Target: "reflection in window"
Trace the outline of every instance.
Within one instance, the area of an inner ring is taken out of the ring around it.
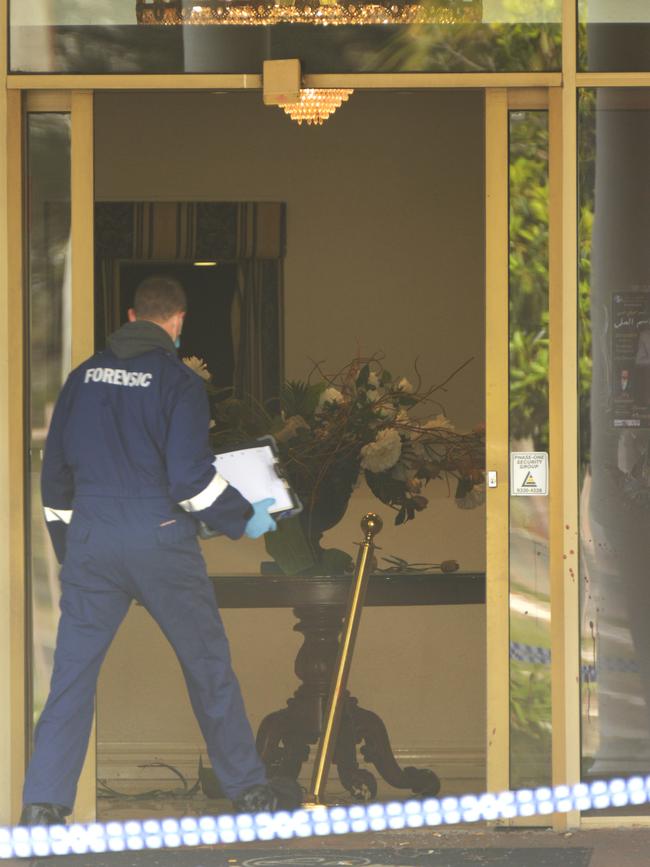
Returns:
[[[597,71],[650,71],[650,4],[645,0],[578,0],[578,69]]]
[[[27,116],[28,213],[29,395],[29,468],[27,500],[30,513],[28,574],[31,582],[33,721],[38,718],[48,691],[57,623],[59,591],[58,568],[44,522],[40,494],[40,473],[43,450],[52,412],[61,387],[70,369],[70,119],[68,114],[36,113]]]
[[[337,27],[282,23],[271,26],[224,26],[220,24],[174,24],[178,19],[203,20],[219,0],[210,0],[203,5],[159,0],[138,6],[135,0],[89,0],[82,4],[66,0],[12,0],[10,7],[10,68],[15,72],[129,73],[256,73],[263,60],[298,55],[308,73],[539,71],[559,70],[561,61],[561,0],[426,0],[422,8],[435,11],[434,23],[345,24]],[[252,2],[255,16],[261,4]],[[160,14],[165,24],[154,23]],[[233,7],[224,0],[226,13]],[[148,7],[160,10],[156,16]]]
[[[548,113],[544,111],[510,112],[509,181],[510,205],[509,311],[510,377],[510,451],[515,452],[548,451]],[[510,502],[510,631],[511,785],[515,787],[543,785],[550,782],[551,758],[550,610],[548,558],[548,498],[540,496],[512,496]]]
[[[582,746],[583,774],[588,777],[650,772],[650,583],[647,576],[650,559],[650,365],[650,251],[647,240],[650,229],[650,165],[647,156],[650,145],[650,102],[648,90],[602,90],[581,92],[579,113],[580,255],[580,343],[579,376],[581,423],[580,452],[581,618],[582,640]]]

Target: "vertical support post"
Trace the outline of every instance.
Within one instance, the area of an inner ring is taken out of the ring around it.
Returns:
[[[383,526],[381,518],[373,513],[368,513],[363,519],[361,524],[364,534],[357,561],[355,580],[351,587],[347,614],[332,682],[321,738],[319,742],[312,779],[311,790],[314,804],[322,804],[325,793],[330,766],[334,755],[344,697],[352,661],[353,652],[364,603],[367,583],[371,568],[371,562],[374,549],[374,538]]]
[[[508,322],[508,108],[507,91],[502,89],[487,89],[485,108],[486,196],[486,469],[497,473],[497,488],[488,489],[487,506],[487,585],[486,589],[487,623],[487,786],[492,792],[507,789],[510,781],[509,682],[509,489]]]
[[[25,650],[24,493],[24,415],[23,331],[22,178],[22,95],[7,90],[7,1],[1,0],[0,5],[0,403],[5,409],[0,415],[0,471],[5,482],[0,491],[0,765],[3,769],[0,779],[0,825],[18,820],[26,753],[25,730]]]
[[[577,276],[577,96],[576,83],[577,25],[575,0],[563,0],[563,89],[550,91],[550,199],[549,222],[550,244],[550,370],[549,379],[551,471],[550,480],[550,539],[552,686],[552,776],[554,785],[578,783],[580,776],[581,741],[580,737],[579,536],[578,493]],[[554,828],[560,830],[579,827],[579,812],[554,815]]]
[[[74,368],[94,352],[94,147],[93,92],[73,92],[71,96],[71,227],[72,271],[71,326],[72,342],[71,363]],[[96,728],[93,724],[88,752],[79,782],[74,820],[84,822],[94,821],[96,814]]]

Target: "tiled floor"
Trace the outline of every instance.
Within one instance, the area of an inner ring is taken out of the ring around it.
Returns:
[[[141,797],[119,798],[98,798],[97,818],[101,821],[122,820],[131,818],[154,817],[175,817],[205,815],[215,815],[231,812],[230,801],[210,799],[200,792],[190,798],[176,797],[167,797],[146,798]],[[167,784],[157,780],[138,780],[137,782],[109,781],[112,788],[120,792],[134,796],[152,789],[174,789],[175,781]],[[328,805],[345,804],[354,803],[349,795],[334,778],[329,785],[327,801]],[[414,796],[409,792],[398,790],[382,784],[380,788],[379,799],[383,801],[406,800]],[[457,786],[446,784],[443,795],[463,793]],[[189,780],[190,786],[195,780]],[[308,781],[302,781],[304,786]]]
[[[177,797],[171,798],[158,797],[154,799],[139,798],[119,799],[98,797],[98,817],[99,821],[118,820],[148,816],[160,816],[179,817],[189,815],[213,815],[231,811],[230,801],[209,799],[200,792],[190,798]],[[149,780],[141,779],[131,781],[119,780],[108,780],[109,785],[117,791],[132,795],[156,789],[172,790],[178,787],[179,780],[172,776],[163,781],[159,778]],[[343,788],[333,771],[327,790],[327,801],[329,805],[354,803],[350,795]],[[415,796],[410,792],[393,788],[380,779],[377,799],[385,802],[393,800],[407,800]],[[467,781],[446,779],[443,783],[443,787],[439,797],[464,794],[468,791]],[[470,791],[483,791],[484,787],[478,780]],[[306,788],[309,784],[309,776],[299,781]],[[187,782],[189,788],[194,784],[196,777],[192,776]]]

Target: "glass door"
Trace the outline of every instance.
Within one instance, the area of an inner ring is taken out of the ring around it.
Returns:
[[[549,132],[547,91],[486,91],[486,267],[487,520],[487,789],[493,791],[551,783],[551,717],[549,556],[548,552],[549,434],[548,364],[549,350]]]
[[[58,567],[47,533],[40,496],[40,477],[44,445],[54,405],[70,368],[71,358],[70,310],[71,306],[71,190],[70,181],[71,153],[71,120],[69,111],[28,112],[25,123],[27,188],[27,258],[26,277],[28,402],[27,449],[27,483],[26,500],[29,519],[26,531],[29,639],[31,646],[28,727],[30,742],[48,693],[57,628],[59,592]]]
[[[549,546],[549,123],[547,108],[509,108],[508,186],[509,190],[509,422],[510,474],[509,554],[510,658],[510,784],[513,789],[551,784],[551,662]]]
[[[44,446],[54,405],[70,369],[92,351],[93,338],[92,161],[92,94],[26,95],[25,132],[25,314],[26,372],[25,495],[26,526],[25,531],[27,634],[27,737],[29,754],[33,733],[48,694],[59,613],[59,569],[46,530],[40,493],[40,476]],[[84,821],[94,817],[94,783],[87,785],[88,774],[84,772],[74,817]],[[94,743],[88,753],[94,772]]]
[[[511,664],[511,628],[520,645],[543,648],[544,617],[536,614],[530,636],[528,619],[519,612],[520,622],[510,621],[513,597],[521,608],[530,597],[543,611],[543,556],[536,558],[543,545],[543,501],[532,512],[527,500],[521,516],[510,517],[509,444],[515,410],[514,368],[523,366],[513,353],[518,340],[513,329],[519,329],[536,352],[544,347],[544,279],[545,111],[514,104],[508,90],[486,90],[486,174],[487,470],[496,473],[496,486],[488,489],[487,612],[488,630],[487,663],[487,722],[488,789],[503,789],[520,779],[532,779],[519,761],[519,737],[536,736],[549,710],[541,675],[542,710],[525,704],[526,713],[516,718],[521,728],[511,727],[511,677],[522,672]],[[30,343],[35,370],[29,385],[30,425],[30,479],[37,479],[42,444],[47,430],[48,408],[68,369],[93,352],[93,174],[92,95],[70,94],[68,109],[29,112],[27,118],[33,149],[28,152],[34,172],[41,154],[35,144],[49,137],[63,167],[47,188],[48,175],[38,181],[28,242],[30,253]],[[42,533],[41,510],[36,483],[28,490],[33,550],[29,562],[32,584],[34,687],[32,694],[35,712],[44,697],[57,600],[55,564],[48,561],[48,549],[37,533]],[[80,788],[76,818],[91,819],[95,810],[95,747],[92,741],[88,765]],[[543,382],[537,381],[533,392],[542,391],[541,407],[530,424],[527,451],[543,450],[544,422]],[[521,586],[513,596],[511,542],[515,530],[522,539]],[[513,265],[513,236],[523,251],[530,231],[539,231],[535,256],[521,255],[521,268]],[[533,777],[542,781],[547,756],[545,739],[539,741]],[[526,302],[528,289],[536,301],[532,308]],[[528,358],[528,372],[541,356]],[[530,572],[530,560],[541,565]]]
[[[597,88],[580,90],[578,110],[579,260],[579,443],[582,748],[582,777],[589,780],[650,773],[650,651],[648,621],[650,614],[650,584],[648,580],[650,501],[650,251],[647,241],[650,228],[650,88]]]

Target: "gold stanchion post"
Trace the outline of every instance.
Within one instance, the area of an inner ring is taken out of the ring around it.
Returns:
[[[351,588],[345,625],[340,641],[338,657],[334,672],[322,733],[318,747],[312,779],[311,792],[308,802],[314,805],[322,804],[327,783],[328,775],[335,749],[343,701],[346,688],[359,624],[364,603],[365,595],[374,549],[374,538],[384,524],[377,514],[369,513],[364,516],[361,525],[364,535],[357,561],[355,579]]]

